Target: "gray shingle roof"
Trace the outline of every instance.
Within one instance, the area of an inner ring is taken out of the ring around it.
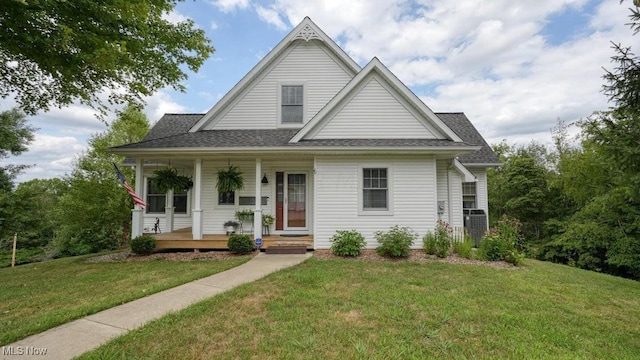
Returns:
[[[156,124],[141,142],[123,145],[113,149],[119,149],[202,148],[236,148],[267,147],[355,147],[438,147],[479,145],[483,148],[476,152],[460,156],[460,161],[466,164],[479,163],[483,164],[499,162],[496,156],[475,128],[463,113],[437,113],[438,117],[462,139],[463,143],[448,140],[426,139],[331,139],[303,140],[295,144],[290,144],[289,141],[300,129],[262,129],[240,130],[207,130],[195,132],[187,131],[200,120],[204,114],[165,114]]]
[[[437,116],[449,127],[464,141],[469,144],[482,146],[481,150],[471,153],[462,155],[459,157],[459,161],[464,164],[499,164],[500,161],[491,148],[464,113],[436,113]]]

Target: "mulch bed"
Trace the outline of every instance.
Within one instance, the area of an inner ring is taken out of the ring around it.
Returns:
[[[179,252],[164,252],[147,255],[137,255],[125,250],[124,252],[120,252],[97,256],[86,260],[89,262],[130,262],[156,260],[180,261],[207,260],[216,260],[244,256],[248,255],[237,255],[227,251],[223,251]]]
[[[330,250],[317,250],[313,251],[313,257],[322,260],[340,259],[350,261],[368,260],[369,261],[386,261],[397,262],[401,261],[424,262],[437,262],[476,265],[507,269],[517,269],[521,268],[502,261],[492,262],[470,259],[461,258],[454,254],[446,258],[439,258],[434,255],[428,255],[422,250],[413,250],[407,259],[394,259],[383,257],[377,254],[375,250],[369,249],[364,249],[359,257],[342,257],[332,254]],[[120,252],[97,256],[86,260],[88,262],[128,262],[158,260],[179,261],[210,260],[223,259],[241,256],[232,253],[228,251],[172,252],[164,252],[147,255],[139,255],[133,254],[128,251]],[[245,256],[256,256],[257,252],[253,253]]]
[[[446,258],[440,258],[434,255],[427,255],[424,250],[413,250],[407,259],[394,259],[383,257],[377,254],[375,250],[365,248],[359,256],[351,258],[349,257],[343,257],[332,254],[330,250],[314,250],[314,257],[316,258],[325,260],[332,259],[361,260],[384,261],[390,261],[395,262],[402,261],[425,262],[437,262],[461,264],[477,265],[508,269],[518,269],[522,267],[515,266],[503,261],[492,262],[472,259],[461,258],[455,254],[451,255]]]

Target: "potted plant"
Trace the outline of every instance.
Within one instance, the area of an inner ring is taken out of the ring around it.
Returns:
[[[236,231],[236,229],[239,225],[240,224],[236,221],[233,220],[229,220],[224,223],[224,228],[225,226],[227,235],[234,234]]]
[[[181,191],[186,190],[192,187],[193,183],[190,177],[181,175],[178,175],[177,170],[173,168],[168,168],[166,169],[159,169],[154,171],[154,176],[152,181],[155,188],[162,193],[165,193],[172,189],[175,191]]]
[[[244,179],[242,174],[236,166],[230,165],[228,169],[220,169],[217,174],[218,178],[216,187],[220,193],[226,193],[243,189],[244,187]]]
[[[253,221],[253,217],[254,215],[253,210],[246,209],[244,210],[240,210],[235,213],[237,219],[241,222],[249,222]]]
[[[275,219],[272,215],[268,214],[263,214],[262,217],[262,224],[265,226],[269,226],[273,224],[275,220]]]

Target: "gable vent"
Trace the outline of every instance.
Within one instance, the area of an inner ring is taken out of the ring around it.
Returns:
[[[322,41],[322,39],[310,25],[305,25],[292,39],[292,41],[299,40],[303,40],[307,41],[314,40],[318,40]]]

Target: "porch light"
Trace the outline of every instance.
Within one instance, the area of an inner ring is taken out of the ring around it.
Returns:
[[[268,180],[266,176],[266,174],[265,174],[262,179],[261,182],[263,184],[268,184]]]

